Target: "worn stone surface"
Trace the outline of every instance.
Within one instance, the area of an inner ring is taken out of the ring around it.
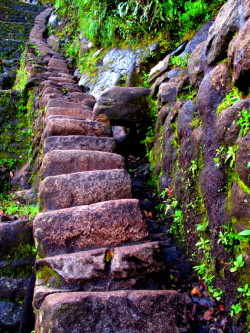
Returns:
[[[216,120],[216,136],[220,142],[222,142],[229,146],[233,145],[236,141],[238,137],[240,128],[240,125],[237,124],[237,122],[241,117],[241,110],[243,109],[247,110],[250,106],[250,99],[248,98],[235,103],[234,104],[234,105],[222,111],[218,116]]]
[[[73,135],[75,136],[54,136],[45,138],[43,147],[44,153],[47,153],[54,150],[92,150],[99,151],[114,152],[115,148],[115,141],[113,138],[81,136]]]
[[[88,136],[107,137],[111,137],[111,127],[107,124],[101,123],[83,118],[59,117],[49,117],[46,126],[44,130],[44,137],[63,135],[63,136],[72,135],[84,135]]]
[[[67,65],[65,60],[58,59],[54,57],[53,57],[49,60],[48,64],[48,68],[53,67],[53,68],[62,69],[67,69]]]
[[[146,225],[142,218],[138,201],[133,199],[125,199],[121,200],[115,200],[93,204],[88,206],[82,206],[37,214],[34,220],[34,235],[39,256],[42,257],[64,253],[75,252],[90,247],[99,247],[122,244],[126,242],[143,240],[147,235]]]
[[[247,166],[249,162],[250,142],[250,134],[249,132],[246,136],[239,141],[239,147],[236,154],[236,169],[238,173],[240,178],[246,185],[250,187],[250,171],[248,167],[247,169]]]
[[[81,107],[81,106],[77,108],[71,108],[53,107],[47,107],[46,110],[45,116],[47,117],[57,115],[64,116],[79,117],[89,119],[93,118],[92,117],[92,110],[88,107]]]
[[[124,332],[135,333],[145,332],[150,333],[157,331],[161,333],[167,332],[171,333],[186,332],[188,327],[185,310],[185,302],[182,296],[176,291],[116,291],[118,292],[94,293],[65,293],[47,296],[43,304],[37,317],[36,328],[37,333],[48,331],[52,333],[61,333],[70,331],[76,333],[98,332],[120,333]]]
[[[208,64],[214,64],[216,61],[221,60],[226,57],[228,45],[234,35],[239,29],[242,23],[240,17],[238,9],[238,1],[232,0],[228,0],[222,7],[217,15],[214,23],[209,31],[205,53],[207,57]]]
[[[161,252],[159,247],[159,243],[156,242],[152,243],[148,243],[140,245],[135,245],[124,247],[116,248],[114,252],[114,256],[111,265],[111,273],[113,279],[121,279],[130,278],[140,274],[150,274],[148,273],[163,271],[165,268],[161,255]]]
[[[197,101],[197,105],[199,110],[199,114],[204,118],[204,122],[206,122],[206,125],[209,126],[209,120],[213,115],[213,111],[215,111],[217,107],[222,101],[226,94],[230,88],[230,74],[228,69],[228,65],[225,63],[223,63],[218,65],[208,74],[204,77],[201,83],[198,94]]]
[[[166,57],[150,70],[149,77],[149,82],[151,82],[155,80],[156,79],[167,70],[169,63],[170,58],[170,54],[169,53]]]
[[[158,101],[158,106],[161,106],[167,103],[173,103],[176,101],[177,97],[178,94],[188,80],[188,77],[178,77],[176,78],[172,78],[167,82],[161,84],[159,88]]]
[[[72,206],[85,205],[101,201],[129,198],[131,197],[131,182],[129,174],[124,170],[114,169],[112,170],[88,171],[75,173],[67,175],[51,176],[44,179],[39,188],[40,206],[42,210],[52,210],[70,207]]]
[[[17,221],[10,223],[0,223],[0,259],[4,258],[6,256],[11,254],[20,243],[25,244],[31,244],[33,243],[32,238],[32,225],[30,220],[17,220]]]
[[[124,159],[121,155],[104,152],[79,150],[71,150],[67,151],[63,150],[55,150],[51,152],[46,154],[45,154],[40,171],[43,178],[50,176],[54,176],[62,174],[70,174],[70,173],[86,171],[98,170],[120,169],[124,168]]]
[[[228,51],[228,55],[229,61],[233,69],[233,80],[236,85],[247,92],[248,82],[249,84],[250,70],[250,33],[249,35],[250,27],[250,19],[243,25],[243,26],[240,30],[238,35],[231,41]]]
[[[211,26],[212,26],[214,22],[215,21],[211,19],[203,25],[200,29],[195,35],[187,44],[184,51],[181,56],[186,53],[190,54],[191,53],[195,50],[198,45],[206,40],[208,36],[208,32]]]
[[[71,285],[75,286],[84,282],[99,279],[103,279],[107,273],[106,270],[105,255],[107,248],[102,248],[102,249],[79,252],[68,254],[61,255],[43,259],[36,260],[36,272],[37,278],[36,285],[48,285],[53,288],[54,287],[58,287],[63,288],[65,285],[67,288]],[[51,275],[48,272],[47,266],[51,271]]]
[[[147,98],[150,94],[150,89],[137,87],[113,87],[104,91],[97,100],[93,110],[93,119],[99,119],[100,115],[104,115],[110,120],[112,124],[123,125],[128,123],[142,121],[144,118],[147,111]]]
[[[205,48],[206,42],[201,42],[195,49],[192,53],[189,59],[188,64],[188,69],[190,76],[190,80],[191,84],[198,88],[202,80],[207,69],[205,54]]]
[[[52,288],[64,288],[83,291],[112,290],[120,289],[121,283],[124,289],[131,289],[139,279],[151,277],[155,273],[163,272],[166,268],[162,254],[158,242],[151,243],[147,243],[121,247],[113,249],[103,248],[96,250],[92,250],[60,255],[42,259],[36,261],[37,282],[36,283],[37,286],[48,285]],[[111,275],[107,268],[110,265]],[[117,280],[126,280],[122,282],[117,281]]]
[[[234,181],[232,187],[231,194],[232,192],[231,201],[231,215],[237,218],[241,218],[250,219],[250,198],[248,194],[244,191],[238,183],[239,182]]]

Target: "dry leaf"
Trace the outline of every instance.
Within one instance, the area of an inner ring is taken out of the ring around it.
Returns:
[[[143,213],[146,218],[150,217],[149,216],[149,213],[145,210],[143,210]]]
[[[3,210],[0,209],[0,216],[4,214]]]
[[[11,171],[9,172],[10,178],[13,178],[14,176],[13,172]]]
[[[195,295],[199,297],[202,297],[202,295],[199,289],[195,287],[195,288],[192,289],[191,294],[191,295]]]

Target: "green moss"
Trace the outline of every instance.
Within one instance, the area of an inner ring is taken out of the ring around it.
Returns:
[[[250,189],[238,176],[237,182],[240,187],[244,192],[250,196]]]
[[[43,281],[44,284],[48,284],[46,285],[49,286],[56,288],[59,288],[61,285],[61,279],[59,275],[52,269],[48,266],[44,266],[46,265],[43,266],[38,268],[36,272],[36,278]]]
[[[20,64],[20,66],[17,72],[17,74],[16,79],[14,84],[13,89],[23,91],[28,80],[28,71],[26,67],[25,60],[25,52],[24,52],[21,59]]]

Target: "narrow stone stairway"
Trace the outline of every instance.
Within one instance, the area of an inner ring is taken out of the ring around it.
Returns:
[[[150,242],[147,238],[148,234],[146,223],[141,212],[138,200],[132,198],[130,176],[124,168],[124,157],[115,153],[115,142],[110,124],[92,120],[92,112],[95,100],[92,96],[83,92],[69,73],[64,57],[50,50],[43,39],[42,25],[49,13],[48,9],[37,18],[30,37],[37,47],[45,64],[42,74],[36,76],[33,71],[30,76],[30,81],[35,78],[40,84],[39,108],[45,107],[45,124],[42,136],[44,156],[40,171],[42,180],[40,184],[39,193],[41,213],[36,215],[33,226],[34,237],[39,259],[36,260],[36,283],[33,300],[36,316],[35,333],[87,332],[110,333],[149,333],[157,331],[161,333],[187,332],[188,328],[185,306],[185,298],[176,291],[168,290],[159,283],[160,276],[166,269],[159,242]],[[38,38],[34,31],[39,31]]]

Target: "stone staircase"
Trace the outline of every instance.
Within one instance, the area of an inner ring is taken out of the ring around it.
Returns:
[[[44,62],[44,69],[40,75],[31,71],[30,81],[33,75],[40,84],[39,107],[45,107],[44,119],[45,125],[42,135],[44,156],[40,171],[42,179],[39,190],[41,213],[36,215],[33,224],[34,237],[39,259],[36,260],[36,282],[33,302],[36,315],[35,333],[87,332],[110,333],[150,333],[156,331],[163,333],[187,332],[188,327],[186,313],[185,298],[176,291],[170,290],[161,281],[166,268],[159,242],[150,242],[147,238],[147,227],[137,199],[132,198],[130,176],[124,168],[124,158],[115,153],[115,142],[110,124],[92,120],[92,112],[95,101],[92,96],[82,92],[69,73],[64,57],[50,50],[42,38],[42,22],[49,13],[48,9],[36,18],[36,23],[31,33],[31,38],[40,52],[40,63]],[[35,37],[38,30],[40,35]]]
[[[36,16],[45,9],[40,6],[36,6],[13,0],[0,0],[0,29],[1,33],[0,40],[0,49],[1,59],[12,59],[16,56],[20,56],[22,51],[22,47],[29,38],[30,32],[33,26]]]

